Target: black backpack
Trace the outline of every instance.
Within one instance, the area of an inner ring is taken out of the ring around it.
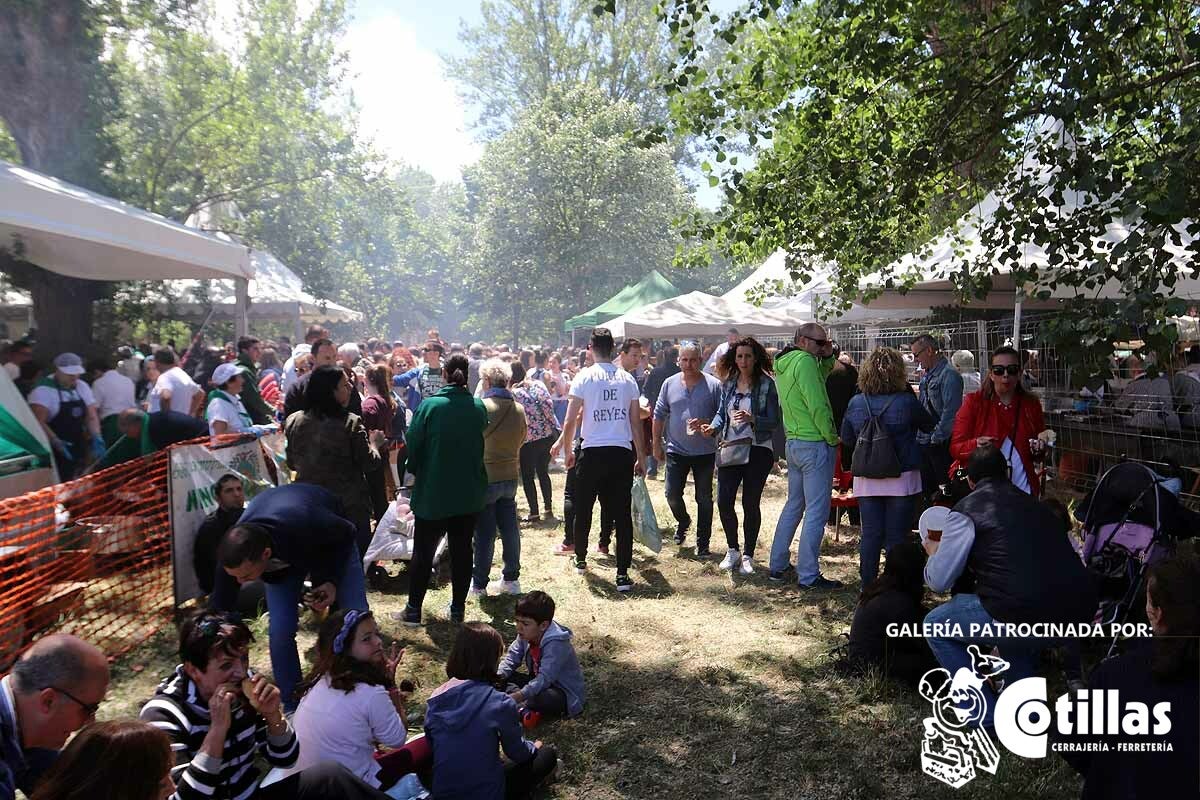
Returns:
[[[899,477],[902,473],[900,462],[891,436],[881,418],[894,399],[888,401],[877,415],[871,413],[869,400],[864,396],[869,417],[857,437],[851,461],[851,473],[859,477],[880,479]]]

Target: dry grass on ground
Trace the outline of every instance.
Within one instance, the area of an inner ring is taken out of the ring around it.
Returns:
[[[881,679],[844,679],[832,673],[826,654],[848,628],[857,591],[857,530],[843,526],[840,543],[828,532],[823,553],[823,573],[847,582],[846,590],[810,594],[768,583],[764,568],[751,578],[731,577],[717,568],[718,559],[697,560],[690,541],[681,549],[668,541],[658,556],[639,546],[635,549],[635,591],[627,597],[615,592],[613,560],[592,555],[589,576],[575,576],[565,559],[550,554],[562,531],[545,525],[523,529],[522,587],[550,592],[558,604],[557,619],[572,629],[588,682],[588,707],[580,719],[544,726],[536,735],[558,746],[564,762],[557,782],[544,796],[558,798],[652,798],[668,800],[745,797],[796,800],[800,798],[1064,798],[1078,796],[1079,779],[1057,758],[1026,762],[1004,750],[998,775],[983,774],[957,792],[920,772],[921,720],[930,709],[918,696]],[[426,598],[427,627],[409,631],[385,614],[403,608],[407,583],[402,571],[386,590],[369,595],[386,632],[407,647],[401,673],[415,677],[420,685],[409,721],[418,728],[426,696],[444,680],[443,664],[456,629],[444,620],[450,587],[444,582]],[[175,662],[173,636],[162,634],[115,665],[113,687],[100,715],[107,718],[134,714]],[[469,603],[467,617],[491,622],[511,642],[513,599],[504,597]],[[786,495],[786,481],[773,475],[764,496],[764,529],[758,551],[765,562],[775,521]],[[650,484],[661,526],[674,528],[658,481]],[[252,662],[269,667],[265,636],[260,634]],[[312,644],[315,630],[302,622],[301,649]],[[562,474],[555,477],[555,508],[561,510]],[[712,550],[723,553],[723,537],[716,522]],[[499,577],[499,543],[492,578]]]

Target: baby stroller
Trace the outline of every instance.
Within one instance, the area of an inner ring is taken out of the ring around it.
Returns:
[[[1082,520],[1084,539],[1081,556],[1085,564],[1096,578],[1100,604],[1094,622],[1105,625],[1143,621],[1145,579],[1148,568],[1173,552],[1176,541],[1194,535],[1200,516],[1181,505],[1176,495],[1164,486],[1165,479],[1142,463],[1125,462],[1108,469],[1076,510],[1076,516]],[[1119,638],[1115,636],[1107,655],[1114,655]]]

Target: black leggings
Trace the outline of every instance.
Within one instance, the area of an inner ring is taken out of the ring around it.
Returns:
[[[626,575],[632,562],[632,540],[633,536],[631,502],[631,491],[633,480],[634,453],[628,448],[607,446],[582,449],[576,464],[576,489],[574,507],[574,540],[576,565],[586,561],[594,504],[599,500],[602,512],[606,510],[613,516],[616,538],[617,575]]]
[[[568,714],[568,703],[564,692],[556,686],[548,686],[533,697],[527,699],[524,705],[528,710],[542,714],[544,719],[552,719],[565,718]],[[512,693],[524,688],[532,679],[530,675],[523,673],[515,673],[508,678],[504,689],[505,693]]]
[[[540,485],[546,516],[552,515],[553,511],[549,466],[551,458],[550,451],[556,437],[551,436],[528,442],[521,446],[519,453],[521,480],[530,513],[536,515],[539,509],[537,491],[537,483]]]
[[[557,754],[553,745],[544,745],[538,749],[533,758],[519,764],[509,763],[505,764],[505,800],[523,800],[531,795],[536,788],[541,785],[554,770],[557,763]]]
[[[718,492],[717,505],[728,548],[742,551],[742,555],[753,556],[761,524],[761,513],[760,502],[765,483],[774,461],[773,450],[752,445],[748,464],[743,465],[720,467],[717,471]],[[744,522],[744,546],[739,547],[737,515],[735,509],[735,500],[740,484],[742,491],[742,506]]]
[[[333,762],[321,762],[298,773],[293,774],[266,787],[259,788],[253,795],[254,800],[329,800],[334,797],[340,800],[387,800],[388,796],[380,790],[366,784],[340,764]]]
[[[448,550],[451,562],[452,596],[451,608],[457,611],[464,610],[473,568],[472,549],[476,515],[470,514],[435,520],[428,520],[415,516],[412,557],[410,563],[410,582],[408,607],[420,611],[430,581],[434,554],[442,534],[448,535]]]

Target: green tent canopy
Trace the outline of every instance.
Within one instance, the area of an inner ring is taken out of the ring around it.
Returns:
[[[681,292],[656,270],[652,270],[647,277],[635,284],[627,286],[603,303],[584,313],[568,319],[564,324],[564,333],[580,328],[591,328],[629,312],[650,304],[678,296]]]

